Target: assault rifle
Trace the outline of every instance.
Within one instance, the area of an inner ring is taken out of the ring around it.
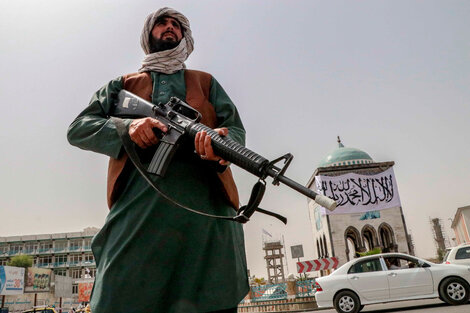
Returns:
[[[178,98],[172,97],[168,103],[155,105],[123,89],[118,93],[118,98],[111,113],[112,116],[122,118],[137,118],[150,117],[158,119],[168,128],[167,132],[162,134],[155,153],[146,172],[163,177],[182,138],[187,135],[193,140],[198,132],[204,131],[211,137],[212,145],[215,154],[251,173],[260,179],[253,191],[248,205],[240,209],[237,216],[231,219],[244,223],[248,220],[255,210],[267,212],[257,207],[265,191],[265,180],[267,176],[273,177],[273,185],[284,184],[310,198],[320,205],[330,210],[334,210],[337,205],[335,201],[325,196],[318,194],[283,175],[294,157],[289,153],[272,161],[270,161],[227,137],[220,136],[216,131],[200,123],[202,115],[196,110]],[[124,144],[127,152],[136,166],[138,161],[132,157],[133,152]],[[284,160],[282,168],[275,165]],[[121,139],[126,140],[122,137],[126,136],[121,133]],[[144,177],[147,175],[139,170]],[[151,185],[150,179],[146,178]],[[152,186],[160,192],[153,184]]]

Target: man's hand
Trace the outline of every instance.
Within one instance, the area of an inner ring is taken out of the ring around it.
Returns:
[[[158,120],[153,118],[147,117],[148,118],[136,119],[130,124],[128,133],[132,141],[136,143],[139,147],[144,149],[149,147],[158,143],[158,139],[153,130],[153,128],[158,128],[163,132],[167,132],[167,127],[163,123]]]
[[[196,134],[195,139],[195,148],[196,152],[201,158],[201,159],[213,161],[218,161],[221,165],[225,166],[229,164],[229,162],[214,154],[211,144],[211,138],[205,131],[201,131]],[[229,133],[227,128],[218,128],[214,130],[221,136],[225,136]]]

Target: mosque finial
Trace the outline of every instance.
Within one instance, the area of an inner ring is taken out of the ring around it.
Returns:
[[[345,147],[344,146],[341,141],[340,136],[337,136],[337,140],[339,148]]]

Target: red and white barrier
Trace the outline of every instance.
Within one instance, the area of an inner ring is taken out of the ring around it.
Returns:
[[[339,261],[337,257],[331,257],[329,258],[324,258],[308,261],[301,262],[297,262],[297,272],[299,273],[303,273],[313,271],[325,270],[329,269],[333,269],[337,268]]]

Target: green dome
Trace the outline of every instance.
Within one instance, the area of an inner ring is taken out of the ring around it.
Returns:
[[[373,162],[372,158],[365,152],[361,150],[354,148],[346,147],[345,148],[340,139],[338,135],[338,148],[328,155],[324,160],[320,162],[319,167],[328,167],[333,166],[346,165],[365,164]]]

